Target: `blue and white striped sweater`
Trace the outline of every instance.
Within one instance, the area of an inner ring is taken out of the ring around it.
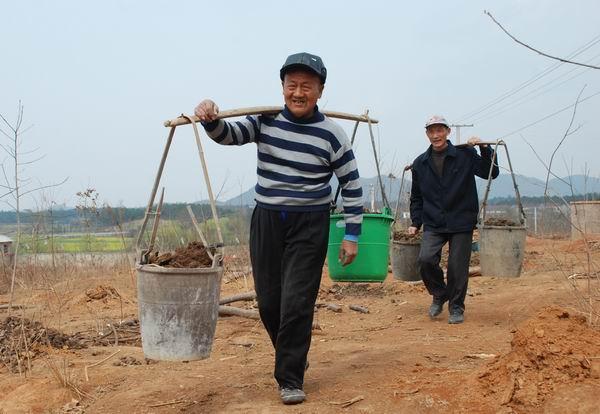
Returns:
[[[263,208],[285,211],[328,211],[332,199],[331,178],[335,173],[341,186],[341,191],[347,235],[356,237],[361,233],[362,213],[362,190],[356,163],[350,143],[343,129],[316,109],[312,117],[308,119],[296,119],[286,107],[282,112],[275,116],[249,116],[240,121],[228,122],[221,120],[203,124],[208,135],[215,141],[223,145],[242,145],[252,142],[256,142],[258,155],[257,170],[258,181],[255,188],[257,204]]]

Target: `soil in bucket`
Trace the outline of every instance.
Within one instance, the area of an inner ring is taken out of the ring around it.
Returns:
[[[396,241],[408,244],[420,244],[421,242],[422,236],[421,232],[418,233],[413,235],[403,232],[396,231],[393,235],[393,240]]]
[[[208,254],[206,247],[201,242],[193,241],[186,246],[176,248],[174,252],[168,252],[160,254],[157,250],[151,253],[149,259],[149,264],[153,264],[170,268],[193,268],[212,267],[212,260]],[[210,252],[214,254],[214,249]]]
[[[487,226],[513,227],[519,227],[520,225],[521,224],[515,222],[515,221],[505,218],[495,217],[490,218],[486,219],[484,224]]]
[[[390,250],[390,258],[393,276],[396,280],[409,281],[416,281],[421,280],[418,268],[417,260],[418,258],[422,236],[421,232],[413,235],[409,234],[404,231],[394,231],[392,243]]]
[[[223,272],[223,266],[213,266],[205,246],[198,242],[191,242],[187,246],[178,248],[173,252],[151,254],[149,265],[137,265],[139,317],[141,326],[142,346],[146,358],[160,360],[183,361],[202,359],[210,356],[217,321],[221,279]]]

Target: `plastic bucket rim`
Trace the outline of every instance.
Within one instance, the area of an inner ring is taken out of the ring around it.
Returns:
[[[189,275],[196,274],[203,275],[201,274],[216,273],[223,271],[223,266],[194,268],[172,268],[146,264],[142,265],[137,263],[135,267],[136,271],[142,271],[146,273],[151,273],[168,275],[181,274]]]
[[[364,222],[364,218],[382,218],[384,219],[393,221],[394,220],[394,216],[381,213],[363,213],[363,220]],[[335,219],[342,219],[344,218],[344,214],[338,213],[334,214],[330,214],[330,220]]]

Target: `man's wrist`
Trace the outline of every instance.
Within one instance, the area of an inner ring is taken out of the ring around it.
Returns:
[[[215,130],[219,123],[219,119],[216,119],[212,121],[202,121],[200,122],[206,132],[211,132],[214,130]]]
[[[343,239],[344,240],[353,242],[358,243],[358,236],[356,235],[352,235],[346,234]]]

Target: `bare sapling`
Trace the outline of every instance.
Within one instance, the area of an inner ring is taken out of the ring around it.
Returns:
[[[554,159],[565,140],[576,132],[580,130],[581,126],[573,127],[578,107],[585,85],[577,96],[569,124],[561,139],[553,150],[548,163],[544,162],[536,150],[530,143],[526,141],[538,159],[542,164],[546,171],[546,177],[544,191],[544,196],[545,204],[550,203],[560,212],[564,219],[568,221],[573,230],[581,236],[585,250],[585,261],[579,265],[586,269],[587,286],[584,291],[581,290],[577,279],[563,270],[562,264],[559,258],[553,255],[559,269],[563,271],[567,281],[572,288],[581,311],[586,317],[590,325],[594,325],[600,318],[600,290],[598,286],[600,279],[594,269],[598,266],[594,263],[587,233],[577,220],[574,221],[570,216],[564,213],[559,202],[568,207],[570,203],[563,197],[555,197],[550,194],[549,182],[550,176],[559,177],[552,169]],[[575,196],[575,190],[571,181],[561,180],[569,186],[573,197]],[[595,279],[596,285],[592,284],[593,279]]]
[[[14,295],[14,290],[18,264],[18,257],[21,238],[21,202],[23,197],[27,195],[41,190],[45,188],[55,187],[60,185],[66,181],[66,179],[59,183],[47,185],[42,185],[32,188],[30,179],[24,178],[21,174],[25,166],[36,162],[42,157],[34,158],[31,156],[38,150],[26,151],[22,151],[22,135],[31,129],[32,125],[24,128],[23,123],[24,107],[19,100],[17,108],[17,113],[16,120],[11,124],[4,115],[0,114],[0,118],[5,129],[0,128],[0,132],[8,141],[4,143],[0,143],[0,147],[8,157],[1,164],[4,181],[0,186],[5,192],[0,195],[0,200],[4,202],[16,212],[16,238],[15,238],[10,289],[8,313],[10,317]]]

